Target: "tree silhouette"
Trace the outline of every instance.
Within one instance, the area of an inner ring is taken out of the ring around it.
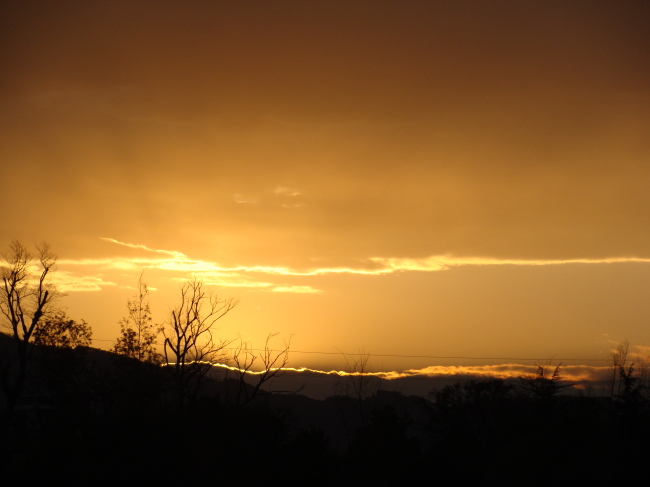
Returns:
[[[372,374],[369,362],[370,356],[364,349],[360,349],[359,354],[350,358],[344,353],[338,350],[343,356],[346,363],[347,372],[342,383],[337,385],[337,391],[341,385],[343,394],[354,399],[358,407],[359,418],[362,425],[366,425],[367,421],[366,400],[376,395],[380,388],[381,383],[381,379]],[[347,431],[347,422],[344,417],[345,426]]]
[[[560,384],[561,379],[560,370],[562,363],[558,364],[551,374],[550,362],[545,365],[537,363],[537,374],[529,374],[522,377],[520,379],[524,389],[532,398],[540,401],[546,403],[554,399],[563,388],[572,387],[572,384]]]
[[[610,366],[611,366],[610,374],[611,380],[611,384],[610,397],[613,398],[621,395],[624,385],[621,380],[623,376],[621,376],[620,371],[625,370],[629,348],[629,340],[626,339],[617,344],[615,348],[611,350]]]
[[[127,301],[128,315],[120,320],[120,336],[117,340],[113,349],[115,353],[147,362],[158,362],[160,357],[155,348],[158,335],[162,331],[162,327],[153,323],[148,300],[149,292],[147,284],[142,281],[143,272],[138,281],[138,291],[132,300]]]
[[[225,349],[231,342],[214,338],[214,324],[238,304],[237,299],[219,299],[217,295],[204,290],[202,281],[195,279],[182,284],[180,304],[171,311],[164,330],[164,358],[167,366],[175,375],[178,404],[180,410],[187,401],[194,402],[202,385],[203,379],[214,363],[221,361],[225,362],[228,358]]]
[[[620,366],[619,372],[621,385],[620,392],[618,396],[619,399],[626,403],[638,403],[643,399],[640,381],[633,362],[626,370],[623,366]]]
[[[249,344],[240,340],[239,346],[235,348],[232,358],[237,370],[239,377],[239,384],[236,401],[237,405],[246,405],[253,401],[260,393],[262,385],[274,377],[279,377],[288,363],[291,337],[289,339],[281,350],[272,350],[270,347],[270,340],[277,335],[272,333],[267,336],[263,350],[256,354]],[[255,374],[254,384],[250,390],[247,386],[246,379],[247,374]],[[256,372],[251,372],[251,368],[259,357],[263,370]],[[296,391],[276,391],[279,392],[298,392]]]
[[[35,258],[19,241],[13,241],[9,247],[9,251],[3,255],[5,263],[1,268],[2,288],[0,292],[0,309],[6,320],[5,327],[9,329],[15,345],[15,354],[4,354],[0,368],[0,380],[7,399],[7,416],[11,415],[24,386],[29,362],[34,350],[33,343],[40,326],[54,312],[54,302],[59,293],[49,280],[56,262],[56,257],[45,243],[37,246],[38,254]]]
[[[69,348],[73,349],[79,346],[89,347],[92,342],[92,328],[83,320],[77,322],[69,318],[62,309],[50,317],[40,322],[34,333],[34,344],[62,348]]]

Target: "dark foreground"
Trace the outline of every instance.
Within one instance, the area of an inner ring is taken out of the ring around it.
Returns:
[[[208,383],[202,395],[193,401],[179,401],[167,372],[158,367],[104,355],[90,358],[86,350],[70,350],[53,360],[43,358],[32,373],[36,377],[11,416],[3,419],[0,485],[30,485],[63,480],[68,484],[101,485],[226,485],[282,484],[289,485],[398,485],[483,482],[493,480],[511,485],[617,483],[642,475],[650,452],[650,403],[632,381],[611,398],[565,396],[554,382],[529,380],[508,383],[497,380],[459,384],[434,392],[428,399],[375,390],[358,393],[350,386],[347,395],[337,395],[320,402],[298,394],[282,395],[261,394],[245,405],[233,398],[232,385],[224,381]]]

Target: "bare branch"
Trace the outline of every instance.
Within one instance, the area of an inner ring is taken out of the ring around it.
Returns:
[[[164,339],[164,355],[166,364],[176,375],[179,408],[183,407],[186,399],[193,403],[200,390],[203,379],[214,363],[227,360],[225,349],[231,341],[214,339],[214,324],[235,307],[239,301],[233,298],[223,300],[203,289],[203,282],[195,279],[185,283],[181,288],[181,297],[180,304],[170,311],[170,316],[163,331]]]
[[[282,349],[278,351],[272,349],[270,343],[277,333],[272,333],[267,336],[264,348],[259,355],[256,355],[248,342],[244,342],[239,338],[239,345],[233,352],[232,359],[236,366],[239,376],[239,387],[237,397],[237,404],[244,406],[258,397],[262,390],[262,386],[272,378],[281,376],[289,361],[289,354],[291,335]],[[252,372],[251,369],[256,360],[261,359],[263,369],[258,372]],[[251,376],[255,377],[251,386],[252,389],[247,386],[246,377]],[[269,390],[268,393],[273,392]]]
[[[2,287],[0,291],[0,311],[5,319],[4,326],[9,329],[16,347],[17,373],[13,378],[8,377],[9,364],[2,364],[2,382],[4,391],[8,399],[8,414],[10,414],[22,389],[26,376],[28,362],[33,351],[33,343],[37,330],[41,335],[47,331],[42,326],[42,322],[55,313],[54,302],[59,294],[48,278],[55,267],[56,257],[45,243],[37,246],[38,256],[34,257],[19,241],[12,241],[7,252],[2,254],[4,262],[1,266]]]

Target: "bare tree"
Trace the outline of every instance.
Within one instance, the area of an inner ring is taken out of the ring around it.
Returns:
[[[612,350],[611,355],[611,364],[610,362],[611,369],[609,373],[610,375],[611,381],[610,394],[610,398],[614,398],[617,376],[618,378],[618,373],[620,357],[616,350]]]
[[[291,337],[285,343],[283,348],[279,350],[275,350],[271,349],[270,342],[278,333],[272,333],[267,336],[265,343],[264,349],[257,351],[251,348],[250,343],[239,340],[239,346],[234,349],[232,359],[236,367],[239,377],[239,386],[236,401],[238,405],[246,405],[253,401],[259,395],[262,390],[262,386],[272,378],[280,376],[288,363]],[[262,370],[255,372],[250,370],[258,358],[261,363]],[[246,376],[253,377],[251,386],[249,386],[246,380]],[[298,391],[275,391],[277,393],[296,392]]]
[[[359,417],[362,425],[366,425],[367,419],[365,400],[376,395],[380,388],[381,379],[372,374],[370,363],[370,353],[361,348],[358,354],[351,357],[339,350],[345,360],[347,370],[342,383],[342,391],[344,395],[351,397],[356,401],[358,407]],[[346,429],[347,431],[347,424],[345,424]]]
[[[238,303],[237,299],[219,299],[217,295],[203,289],[203,282],[195,279],[182,284],[180,305],[170,311],[170,315],[163,331],[164,337],[164,358],[167,366],[173,372],[176,379],[179,408],[182,408],[186,401],[193,402],[198,395],[204,378],[214,363],[227,361],[226,348],[231,342],[214,338],[214,326],[216,322],[235,307]]]
[[[0,291],[0,310],[6,321],[4,325],[9,331],[15,346],[15,355],[5,354],[0,365],[0,378],[3,390],[7,398],[7,412],[10,416],[23,388],[27,373],[28,364],[34,350],[33,342],[42,323],[54,310],[54,302],[59,293],[50,282],[50,275],[56,263],[56,257],[50,250],[47,244],[37,246],[38,254],[35,258],[21,243],[14,241],[10,244],[8,253],[3,254],[4,262],[1,269],[2,287]]]
[[[143,273],[141,273],[138,283],[138,291],[132,300],[127,301],[128,315],[120,320],[121,333],[113,349],[115,353],[136,359],[140,361],[155,363],[159,361],[159,355],[156,350],[157,338],[164,328],[153,323],[148,299],[149,291],[147,284],[142,281]]]
[[[610,397],[612,398],[616,395],[620,395],[623,385],[620,379],[621,377],[621,370],[625,370],[629,348],[629,340],[627,339],[617,344],[615,348],[611,352],[610,367],[611,365],[611,384]],[[618,387],[616,387],[617,383],[618,378]]]
[[[350,395],[356,399],[361,403],[365,399],[374,396],[379,391],[380,379],[372,375],[370,364],[369,365],[370,354],[361,349],[358,355],[354,355],[352,359],[342,352],[346,364],[349,381],[345,383],[351,385],[351,392],[347,386],[346,395]]]
[[[638,367],[637,367],[639,382],[639,387],[644,398],[648,399],[648,395],[650,392],[650,356],[646,353],[641,354],[638,360]]]

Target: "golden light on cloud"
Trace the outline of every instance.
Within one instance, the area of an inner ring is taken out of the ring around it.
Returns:
[[[434,271],[447,270],[453,267],[468,266],[550,266],[574,264],[605,264],[628,263],[650,263],[650,258],[628,257],[613,257],[597,259],[547,259],[543,260],[521,259],[503,259],[476,257],[469,258],[446,256],[433,256],[423,259],[390,258],[376,257],[370,257],[370,261],[380,264],[383,268],[380,272],[415,271]]]
[[[176,251],[163,250],[157,249],[153,249],[145,245],[141,244],[134,244],[122,242],[114,239],[105,237],[101,237],[101,240],[103,240],[120,245],[136,249],[142,249],[151,252],[166,254],[182,259],[186,258],[184,254],[180,252]]]
[[[323,292],[310,286],[277,286],[272,289],[273,292],[286,292],[304,294],[317,294]]]
[[[63,271],[59,271],[52,274],[51,279],[52,284],[56,285],[58,289],[65,293],[70,292],[93,292],[100,291],[105,287],[114,287],[118,285],[113,282],[104,280],[102,277],[92,276],[80,276],[70,272]]]
[[[239,204],[254,204],[258,202],[260,200],[257,198],[247,197],[239,193],[236,193],[233,197],[233,201]]]
[[[433,256],[422,259],[379,257],[371,257],[367,259],[368,267],[351,268],[347,267],[335,268],[314,268],[301,270],[284,267],[272,267],[260,265],[248,266],[223,267],[213,262],[194,260],[179,251],[154,249],[142,244],[130,244],[107,238],[102,238],[115,244],[156,253],[169,255],[169,258],[139,258],[71,261],[67,259],[61,262],[67,264],[94,265],[104,265],[124,269],[140,266],[155,267],[164,270],[205,274],[207,278],[210,273],[242,272],[294,276],[313,276],[329,274],[354,274],[377,275],[405,271],[435,272],[462,266],[552,266],[574,264],[586,264],[650,263],[650,258],[628,257],[610,257],[598,259],[549,259],[545,260],[517,259],[503,259],[476,257]]]
[[[398,375],[394,378],[422,375],[432,377],[443,375],[448,376],[464,376],[480,378],[497,378],[502,379],[517,378],[527,376],[535,376],[538,370],[538,365],[506,364],[500,364],[498,365],[464,366],[429,366],[422,369],[409,369]],[[563,381],[601,381],[606,379],[607,375],[611,373],[611,367],[593,366],[586,366],[562,365],[560,368],[560,375]]]
[[[538,366],[513,363],[495,365],[469,366],[431,366],[420,369],[409,369],[402,371],[352,372],[339,370],[322,370],[305,367],[286,367],[281,370],[288,372],[304,373],[343,377],[370,377],[389,381],[402,379],[429,378],[433,379],[442,377],[460,380],[476,379],[518,379],[524,377],[535,377],[538,371]],[[610,380],[612,367],[598,366],[586,366],[560,365],[560,379],[565,382],[587,382],[602,383]],[[245,372],[237,368],[226,364],[213,364],[214,367],[240,372]],[[245,371],[252,375],[259,375],[265,371]]]
[[[132,244],[123,242],[110,238],[102,238],[103,240],[126,247],[169,256],[164,258],[154,257],[118,257],[102,259],[87,259],[75,260],[65,259],[58,262],[63,266],[72,266],[97,267],[101,269],[133,270],[149,268],[178,273],[200,278],[208,285],[227,287],[254,288],[279,293],[317,294],[323,291],[308,285],[292,285],[267,282],[245,275],[241,273],[294,276],[301,276],[314,275],[314,273],[300,273],[287,268],[277,268],[260,266],[246,267],[222,267],[215,263],[191,259],[181,252],[157,249],[153,249],[143,244]],[[114,285],[111,283],[104,283],[100,277],[87,276],[83,278],[75,278],[68,272],[56,278],[70,291],[100,291],[102,285]],[[175,280],[184,280],[184,277],[176,277]]]
[[[281,186],[274,188],[274,194],[279,196],[283,196],[292,197],[301,196],[302,194],[300,191],[293,189]]]
[[[175,250],[155,249],[143,244],[126,243],[112,238],[103,237],[102,240],[121,246],[164,256],[160,257],[139,256],[135,257],[119,257],[100,259],[61,260],[60,264],[66,266],[96,267],[100,269],[133,270],[149,268],[201,278],[209,285],[238,288],[249,288],[278,293],[317,294],[324,292],[308,284],[292,285],[261,280],[256,276],[287,276],[302,277],[351,274],[363,276],[384,275],[405,272],[432,272],[445,271],[458,267],[479,266],[559,266],[572,264],[591,265],[630,263],[650,263],[650,258],[622,257],[595,259],[537,260],[515,259],[503,259],[472,257],[434,256],[422,259],[370,257],[366,260],[366,266],[353,267],[296,269],[287,267],[274,267],[261,265],[224,267],[215,262],[192,259],[182,252]],[[68,291],[99,291],[104,286],[113,286],[113,283],[103,281],[101,277],[93,276],[75,277],[68,272],[57,277],[59,283]],[[182,280],[186,277],[177,277],[173,279]]]

